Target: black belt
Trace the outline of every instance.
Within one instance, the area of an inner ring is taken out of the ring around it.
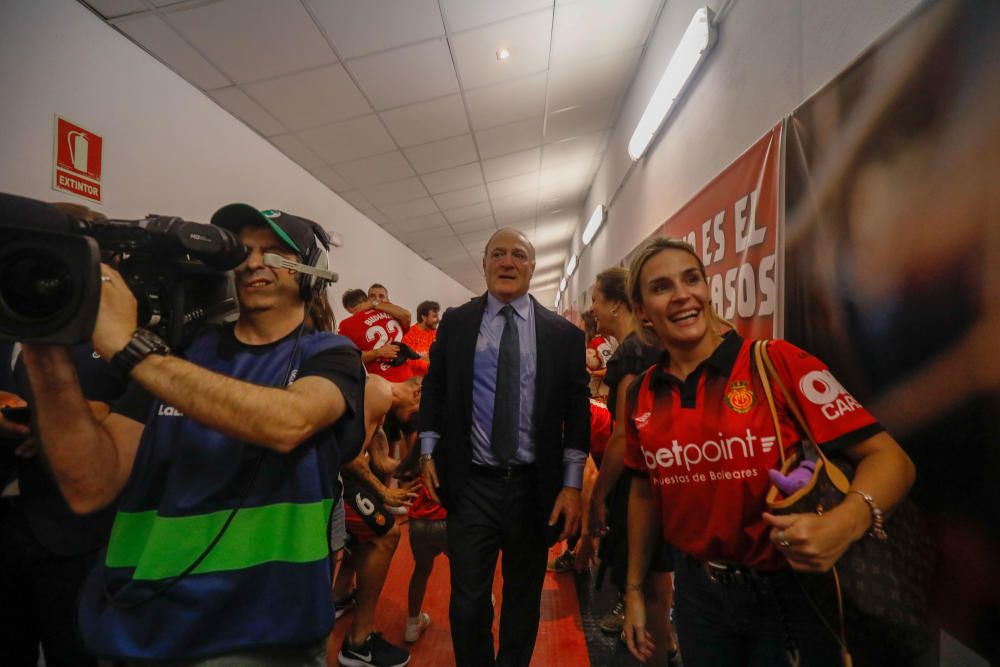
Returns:
[[[511,481],[522,479],[530,473],[534,468],[534,464],[526,464],[506,466],[489,466],[476,464],[472,464],[471,469],[473,473],[481,476]]]
[[[740,585],[749,583],[756,578],[773,576],[784,570],[764,571],[755,569],[742,565],[720,561],[701,561],[687,554],[683,554],[684,558],[701,569],[709,581],[714,584],[727,585]]]

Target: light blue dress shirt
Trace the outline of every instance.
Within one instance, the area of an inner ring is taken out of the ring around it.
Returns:
[[[474,358],[472,399],[473,403],[471,437],[473,451],[472,460],[474,464],[497,467],[501,465],[494,453],[490,442],[495,398],[495,390],[500,341],[506,321],[499,311],[505,304],[491,294],[487,294],[487,300],[477,340]],[[517,451],[507,465],[525,465],[535,462],[535,448],[533,424],[537,367],[537,353],[534,310],[530,297],[526,294],[511,301],[518,328],[520,352],[520,407]],[[564,485],[581,488],[586,452],[569,448],[564,451]],[[420,432],[422,454],[432,453],[439,437],[438,432]]]

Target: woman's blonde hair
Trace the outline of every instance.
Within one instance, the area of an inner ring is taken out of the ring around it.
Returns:
[[[642,305],[642,293],[640,281],[641,272],[647,262],[661,252],[668,250],[678,250],[690,254],[695,260],[703,280],[708,283],[707,275],[704,264],[692,245],[679,238],[653,237],[644,242],[635,252],[630,262],[628,273],[627,291],[633,310]],[[652,327],[646,321],[640,321],[636,332],[644,343],[658,345],[660,341]],[[709,322],[730,328],[735,328],[732,324],[721,317],[710,303]]]

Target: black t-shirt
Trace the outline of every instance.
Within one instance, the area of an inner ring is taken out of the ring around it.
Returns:
[[[634,332],[625,337],[607,363],[607,369],[604,381],[609,388],[607,404],[613,420],[616,416],[618,386],[626,375],[638,375],[657,362],[662,351],[655,347],[644,344]]]
[[[363,417],[363,405],[355,405],[355,396],[363,397],[363,389],[360,384],[357,369],[358,351],[354,348],[347,345],[324,350],[302,361],[295,376],[296,380],[312,376],[323,377],[334,383],[342,392],[347,406],[347,412],[342,420],[356,416]],[[136,382],[131,382],[126,392],[114,406],[113,411],[141,423],[146,423],[155,397]],[[240,350],[262,355],[269,353],[281,343],[298,334],[297,330],[277,341],[262,345],[249,345],[236,340],[233,325],[228,325],[222,330],[219,345],[219,353],[223,358],[231,356]]]

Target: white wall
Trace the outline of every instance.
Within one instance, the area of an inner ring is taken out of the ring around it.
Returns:
[[[247,202],[262,208],[279,208],[314,220],[344,236],[344,246],[331,252],[331,267],[340,274],[340,282],[329,289],[339,321],[345,314],[339,303],[343,290],[379,282],[388,286],[393,301],[414,310],[419,301],[432,298],[445,306],[463,304],[471,295],[469,291],[400,243],[211,100],[73,0],[0,0],[0,151],[0,190],[44,200],[89,202],[52,189],[54,113],[103,136],[104,146],[102,184],[105,204],[91,206],[116,218],[140,217],[151,212],[175,215],[206,223],[214,210],[229,202]]]
[[[625,147],[670,56],[697,8],[707,5],[717,11],[723,8],[726,0],[667,0],[609,142],[609,147],[583,209],[586,216],[600,203],[610,204],[607,223],[584,253],[561,304],[571,304],[592,284],[595,274],[619,261],[771,127],[842,70],[868,46],[918,4],[917,0],[731,0],[719,23],[718,40],[686,94],[654,140],[644,157],[632,166]],[[587,218],[582,219],[569,252],[581,252],[579,235]]]

